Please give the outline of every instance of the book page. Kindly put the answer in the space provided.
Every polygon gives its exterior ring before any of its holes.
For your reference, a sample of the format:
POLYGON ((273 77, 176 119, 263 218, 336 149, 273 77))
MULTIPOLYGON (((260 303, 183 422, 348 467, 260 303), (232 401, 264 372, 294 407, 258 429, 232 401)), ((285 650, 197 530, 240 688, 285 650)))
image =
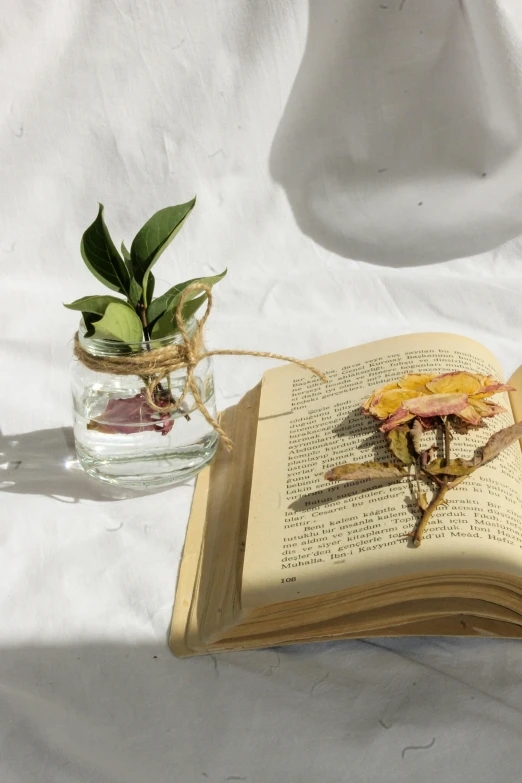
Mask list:
POLYGON ((260 397, 260 383, 237 403, 220 414, 219 422, 234 443, 234 449, 229 454, 221 440, 215 459, 198 476, 180 569, 172 619, 169 644, 174 653, 183 657, 199 646, 203 634, 211 638, 235 623, 240 611, 240 588, 244 546, 260 397))
MULTIPOLYGON (((405 479, 397 484, 374 480, 331 484, 322 477, 327 469, 346 462, 393 461, 377 422, 363 415, 359 407, 374 389, 399 378, 406 372, 443 372, 464 370, 503 377, 496 359, 483 347, 470 339, 446 334, 422 334, 393 338, 311 360, 329 379, 328 384, 292 365, 269 371, 263 378, 241 594, 242 608, 246 610, 345 589, 374 581, 426 572, 477 570, 505 572, 522 577, 522 458, 519 444, 515 444, 448 493, 448 504, 434 512, 420 548, 410 546, 407 536, 417 522, 410 487, 405 479)), ((452 455, 468 458, 487 441, 492 432, 514 423, 508 394, 495 395, 494 400, 509 411, 488 420, 484 427, 453 437, 452 455)), ((426 433, 428 447, 437 434, 426 433)))
POLYGON ((513 386, 515 390, 509 393, 512 410, 516 422, 522 421, 522 365, 515 372, 508 380, 509 385, 513 386))

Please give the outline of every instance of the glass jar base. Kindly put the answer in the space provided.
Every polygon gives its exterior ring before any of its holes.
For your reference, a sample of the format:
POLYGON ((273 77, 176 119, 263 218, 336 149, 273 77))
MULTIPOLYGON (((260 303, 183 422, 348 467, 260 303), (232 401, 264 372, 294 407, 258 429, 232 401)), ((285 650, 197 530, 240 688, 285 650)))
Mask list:
POLYGON ((194 444, 177 448, 171 452, 141 455, 129 458, 121 457, 102 457, 83 447, 81 443, 76 440, 76 450, 79 463, 88 475, 100 481, 117 486, 141 490, 164 487, 180 483, 197 475, 214 457, 218 443, 218 435, 214 432, 194 444))

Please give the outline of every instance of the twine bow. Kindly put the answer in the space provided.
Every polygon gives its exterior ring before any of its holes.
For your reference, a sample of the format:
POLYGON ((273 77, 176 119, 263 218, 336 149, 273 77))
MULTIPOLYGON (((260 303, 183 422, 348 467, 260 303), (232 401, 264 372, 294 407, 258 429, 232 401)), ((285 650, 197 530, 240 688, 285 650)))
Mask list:
POLYGON ((222 439, 228 451, 232 449, 233 443, 217 421, 211 416, 204 403, 194 376, 195 369, 199 362, 208 357, 219 355, 246 355, 273 358, 290 362, 310 371, 326 383, 327 379, 324 374, 309 364, 300 360, 275 353, 240 350, 218 350, 206 351, 203 346, 202 331, 212 308, 212 295, 211 288, 202 282, 196 282, 184 289, 177 306, 175 314, 176 321, 183 343, 166 346, 135 355, 100 357, 92 355, 81 346, 77 332, 74 341, 74 355, 83 364, 93 371, 122 375, 150 376, 151 380, 145 387, 148 405, 154 410, 163 413, 178 411, 189 391, 193 395, 195 406, 222 439), (154 400, 154 392, 163 379, 179 369, 186 369, 186 382, 181 396, 170 404, 158 406, 154 400), (189 336, 182 313, 184 305, 191 295, 201 290, 208 296, 206 311, 199 322, 193 335, 189 336))

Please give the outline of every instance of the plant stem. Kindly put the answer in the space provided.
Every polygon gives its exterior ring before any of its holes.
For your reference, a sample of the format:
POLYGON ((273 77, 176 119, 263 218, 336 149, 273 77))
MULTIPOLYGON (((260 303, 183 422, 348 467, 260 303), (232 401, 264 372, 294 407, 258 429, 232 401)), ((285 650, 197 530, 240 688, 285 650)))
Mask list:
MULTIPOLYGON (((145 347, 147 351, 151 351, 150 340, 150 333, 148 328, 147 315, 147 308, 145 303, 140 301, 136 304, 135 310, 141 320, 143 328, 143 336, 146 343, 145 347)), ((150 377, 147 379, 142 377, 146 386, 150 385, 152 381, 150 377)), ((161 393, 161 383, 160 388, 156 387, 155 392, 155 397, 161 393)))
MULTIPOLYGON (((141 320, 143 327, 143 332, 146 343, 150 341, 150 333, 148 328, 147 315, 147 308, 144 304, 140 302, 136 308, 137 313, 141 320)), ((147 350, 150 350, 149 346, 147 350)))
POLYGON ((416 460, 414 463, 415 478, 416 486, 416 499, 418 507, 421 508, 421 488, 419 478, 419 470, 418 465, 416 460))
MULTIPOLYGON (((172 390, 171 377, 170 375, 171 374, 167 375, 167 385, 169 396, 171 403, 175 404, 176 401, 172 394, 172 390)), ((184 413, 184 416, 187 421, 190 421, 190 417, 188 413, 184 413)), ((183 406, 179 409, 183 412, 183 406)))
MULTIPOLYGON (((413 537, 413 544, 416 548, 420 546, 424 531, 428 522, 436 508, 444 502, 445 495, 449 488, 450 478, 445 476, 435 495, 426 509, 423 513, 421 518, 415 530, 413 537)), ((446 417, 443 418, 444 432, 444 464, 447 465, 450 460, 450 450, 451 438, 449 428, 446 417)))
POLYGON ((444 435, 444 465, 446 466, 450 463, 450 458, 451 438, 449 425, 447 421, 447 417, 443 417, 444 435))
MULTIPOLYGON (((143 329, 143 334, 146 342, 150 344, 150 334, 147 319, 147 307, 144 301, 138 303, 135 309, 142 323, 143 329)), ((170 374, 167 377, 167 383, 170 402, 174 404, 176 401, 172 394, 170 374)), ((163 391, 163 387, 161 383, 156 386, 155 391, 156 401, 160 400, 163 391)), ((188 422, 190 421, 190 417, 188 413, 183 414, 188 422)), ((145 346, 147 351, 151 351, 151 347, 149 344, 145 346)), ((152 378, 149 378, 148 382, 146 381, 146 385, 150 385, 152 378)))
POLYGON ((436 494, 424 512, 413 536, 413 543, 415 547, 420 547, 421 542, 424 531, 429 520, 435 510, 444 500, 445 495, 449 488, 448 485, 448 480, 446 476, 444 483, 438 490, 436 494))

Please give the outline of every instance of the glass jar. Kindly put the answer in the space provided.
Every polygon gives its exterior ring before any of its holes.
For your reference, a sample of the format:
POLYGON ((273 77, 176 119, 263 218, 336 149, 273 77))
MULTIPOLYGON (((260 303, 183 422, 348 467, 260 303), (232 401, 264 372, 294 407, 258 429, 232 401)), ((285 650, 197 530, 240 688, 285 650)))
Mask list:
MULTIPOLYGON (((198 473, 214 456, 217 446, 218 435, 195 405, 193 395, 189 391, 179 410, 160 412, 148 405, 145 386, 147 380, 138 376, 118 375, 93 371, 74 358, 71 369, 75 440, 78 459, 88 474, 107 483, 140 489, 163 486, 182 481, 198 473)), ((115 341, 86 336, 86 326, 82 320, 78 333, 80 344, 87 352, 96 357, 113 357, 128 353, 136 354, 183 342, 180 333, 148 343, 125 344, 115 341)), ((198 363, 194 371, 194 377, 204 404, 212 417, 216 416, 212 362, 208 356, 198 363)), ((161 381, 154 393, 154 402, 160 407, 170 405, 182 395, 186 380, 186 371, 182 369, 174 372, 161 381)), ((194 317, 186 322, 188 337, 194 334, 197 324, 194 317)))

